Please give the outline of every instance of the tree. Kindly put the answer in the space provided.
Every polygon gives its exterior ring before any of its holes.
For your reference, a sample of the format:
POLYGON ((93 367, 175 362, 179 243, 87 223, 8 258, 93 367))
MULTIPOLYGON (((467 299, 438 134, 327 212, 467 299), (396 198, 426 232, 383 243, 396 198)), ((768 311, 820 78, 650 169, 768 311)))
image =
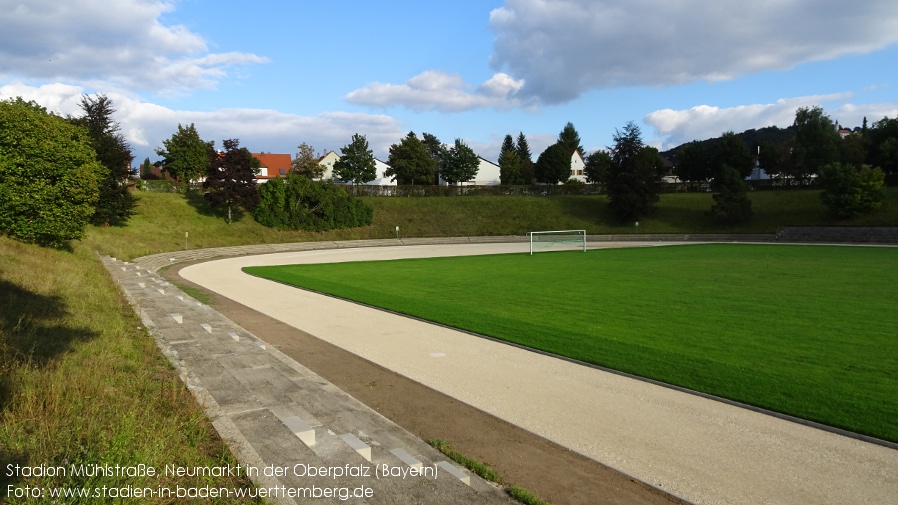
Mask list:
POLYGON ((500 168, 500 184, 505 185, 516 185, 522 183, 521 174, 521 167, 522 163, 520 158, 514 149, 506 149, 501 154, 498 160, 498 164, 500 168))
POLYGON ((841 140, 840 147, 840 158, 842 162, 854 166, 861 166, 865 164, 868 158, 867 149, 868 143, 861 132, 855 131, 841 140))
POLYGON ((790 169, 791 148, 789 143, 776 144, 768 142, 761 142, 759 145, 759 155, 758 159, 760 167, 771 177, 776 177, 784 175, 788 173, 790 169))
POLYGON ((605 184, 611 165, 611 156, 607 151, 599 150, 592 153, 586 158, 585 163, 584 171, 588 182, 594 184, 605 184))
POLYGON ((726 224, 734 224, 746 221, 753 215, 752 204, 748 196, 748 186, 740 172, 727 164, 723 164, 718 170, 718 175, 712 180, 711 189, 716 192, 712 197, 714 201, 709 214, 716 217, 726 224))
POLYGON ((898 183, 898 117, 892 119, 885 116, 882 120, 876 121, 863 137, 867 140, 868 150, 867 163, 881 168, 887 175, 890 184, 898 183))
POLYGON ((675 169, 678 179, 689 182, 701 182, 710 180, 714 174, 711 154, 703 142, 693 141, 680 147, 677 158, 678 162, 675 169))
POLYGON ((839 144, 840 138, 833 123, 820 107, 816 106, 810 108, 802 107, 797 110, 794 122, 796 129, 792 142, 792 169, 790 174, 797 179, 803 180, 816 173, 825 165, 839 161, 839 144))
POLYGON ((560 143, 556 143, 546 148, 544 152, 540 154, 535 166, 535 176, 538 183, 554 185, 560 182, 567 181, 570 177, 570 168, 571 164, 570 157, 572 153, 568 153, 566 147, 560 143))
POLYGON ((517 149, 513 137, 508 133, 504 138, 500 151, 500 154, 506 151, 516 151, 517 149))
POLYGON ((233 210, 241 208, 250 212, 259 201, 259 195, 255 180, 256 170, 253 166, 253 155, 245 148, 239 148, 239 139, 230 139, 223 142, 225 152, 216 156, 212 163, 203 186, 207 191, 205 197, 215 206, 225 206, 227 210, 227 223, 231 224, 233 210))
POLYGON ((609 200, 609 206, 615 215, 623 221, 637 219, 653 210, 655 204, 659 199, 663 170, 663 161, 658 153, 657 149, 645 146, 641 138, 641 130, 630 120, 621 131, 616 129, 613 137, 614 146, 610 148, 611 164, 606 188, 609 200))
POLYGON ((98 188, 103 170, 91 145, 91 139, 86 127, 74 125, 62 118, 49 113, 36 103, 17 99, 0 101, 0 233, 19 240, 54 247, 64 247, 69 240, 82 238, 85 227, 95 212, 99 194, 98 188))
POLYGON ((569 156, 572 156, 575 151, 579 152, 583 157, 585 151, 582 147, 580 137, 578 133, 571 122, 568 122, 559 134, 557 142, 563 145, 569 156))
POLYGON ((419 140, 414 132, 409 132, 405 138, 401 140, 399 144, 394 144, 390 146, 388 162, 390 168, 384 173, 401 185, 432 184, 437 167, 437 160, 433 158, 424 143, 419 140))
POLYGON ((140 167, 139 175, 141 179, 149 179, 152 174, 152 165, 150 161, 148 156, 140 167))
POLYGON ((744 142, 733 131, 729 131, 722 134, 714 152, 713 169, 716 173, 725 165, 726 165, 736 170, 740 177, 745 178, 751 175, 754 165, 753 159, 744 142))
POLYGON ((305 143, 298 146, 299 152, 297 152, 292 162, 293 168, 293 172, 313 180, 320 180, 324 175, 327 168, 319 163, 321 156, 315 154, 315 148, 305 143))
POLYGON ((524 134, 520 131, 517 141, 517 153, 521 161, 521 179, 523 184, 532 184, 535 180, 535 170, 529 145, 524 134))
POLYGON ((126 184, 131 173, 131 165, 133 158, 130 147, 121 133, 119 124, 113 120, 112 116, 116 112, 110 99, 101 93, 95 96, 83 95, 80 104, 84 116, 71 121, 86 126, 90 136, 92 146, 102 167, 99 188, 100 193, 95 212, 91 219, 94 225, 123 225, 132 216, 136 202, 126 184))
POLYGON ((179 122, 176 132, 167 140, 163 140, 163 147, 155 150, 156 154, 162 157, 164 170, 181 183, 183 189, 187 189, 192 181, 196 181, 205 176, 214 155, 214 142, 205 142, 199 135, 193 123, 184 128, 179 122))
POLYGON ((869 213, 881 207, 885 197, 884 185, 885 175, 881 169, 867 166, 856 167, 849 164, 837 163, 832 163, 825 166, 820 170, 818 181, 823 190, 821 194, 821 199, 824 205, 828 207, 832 214, 840 218, 852 218, 869 213))
POLYGON ((529 144, 524 134, 520 131, 517 141, 517 153, 523 162, 528 162, 532 163, 532 156, 529 144))
POLYGON ((351 143, 345 146, 341 150, 341 157, 334 165, 334 176, 339 179, 352 181, 355 191, 355 185, 362 183, 366 183, 376 178, 376 165, 372 150, 369 149, 369 145, 364 135, 354 134, 351 143))
POLYGON ((426 132, 422 134, 423 139, 422 142, 426 148, 431 158, 436 161, 436 168, 434 172, 434 179, 432 183, 436 185, 440 184, 440 174, 442 159, 446 152, 446 148, 442 143, 435 135, 426 132))
POLYGON ((454 184, 471 180, 475 178, 479 170, 480 161, 475 152, 460 139, 455 139, 454 146, 448 149, 442 156, 440 173, 443 179, 450 184, 454 184))

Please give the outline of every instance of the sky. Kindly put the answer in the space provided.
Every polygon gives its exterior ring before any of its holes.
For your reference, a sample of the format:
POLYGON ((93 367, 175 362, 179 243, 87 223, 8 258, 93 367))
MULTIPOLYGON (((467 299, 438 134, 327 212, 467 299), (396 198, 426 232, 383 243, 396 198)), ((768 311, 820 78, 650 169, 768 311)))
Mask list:
POLYGON ((113 101, 117 119, 138 163, 160 159, 154 151, 182 125, 194 124, 203 140, 237 139, 253 152, 296 153, 303 142, 322 154, 348 145, 354 133, 365 135, 376 157, 385 161, 390 147, 410 132, 434 134, 447 145, 460 138, 484 158, 496 162, 504 135, 524 133, 535 157, 553 142, 568 121, 575 126, 588 153, 613 145, 614 132, 633 120, 646 143, 664 150, 686 142, 720 136, 723 132, 792 124, 797 107, 821 106, 831 119, 849 128, 898 114, 898 9, 893 0, 757 0, 749 3, 733 0, 434 0, 330 1, 233 0, 0 0, 0 100, 21 96, 61 115, 79 115, 82 95, 105 94, 113 101))

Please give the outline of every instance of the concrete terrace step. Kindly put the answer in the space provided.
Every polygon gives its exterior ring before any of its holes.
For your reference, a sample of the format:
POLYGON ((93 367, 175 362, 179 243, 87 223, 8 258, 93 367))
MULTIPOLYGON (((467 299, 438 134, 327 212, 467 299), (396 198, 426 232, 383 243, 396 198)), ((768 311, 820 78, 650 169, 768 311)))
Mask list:
POLYGON ((785 227, 776 234, 776 240, 781 242, 844 243, 883 244, 898 244, 898 227, 785 227))
MULTIPOLYGON (((289 488, 326 487, 369 488, 371 496, 361 499, 314 500, 323 503, 397 504, 402 503, 470 504, 515 503, 502 490, 469 473, 433 448, 207 306, 200 304, 154 273, 155 261, 136 261, 132 265, 107 257, 101 259, 164 353, 168 357, 241 464, 256 469, 275 468, 284 470, 268 476, 264 471, 250 476, 259 487, 285 486, 289 488)), ((274 503, 303 503, 303 499, 277 498, 274 503)), ((254 254, 255 248, 239 248, 254 254)), ((202 256, 194 251, 190 258, 202 256)))

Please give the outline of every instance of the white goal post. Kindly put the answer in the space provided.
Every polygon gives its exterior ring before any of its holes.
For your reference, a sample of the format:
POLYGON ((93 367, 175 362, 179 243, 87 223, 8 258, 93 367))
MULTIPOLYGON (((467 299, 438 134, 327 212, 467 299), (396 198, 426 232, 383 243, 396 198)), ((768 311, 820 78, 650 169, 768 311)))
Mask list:
POLYGON ((540 248, 547 249, 552 248, 557 245, 572 247, 573 246, 586 252, 586 230, 555 230, 553 231, 538 231, 528 232, 530 239, 530 253, 531 255, 540 248))

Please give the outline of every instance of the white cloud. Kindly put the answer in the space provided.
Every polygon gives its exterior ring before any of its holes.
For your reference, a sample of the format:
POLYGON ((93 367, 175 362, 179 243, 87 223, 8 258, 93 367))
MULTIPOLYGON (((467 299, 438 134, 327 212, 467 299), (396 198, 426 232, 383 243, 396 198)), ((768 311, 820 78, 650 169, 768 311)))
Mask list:
POLYGON ((644 122, 654 128, 657 138, 652 140, 653 145, 660 145, 662 149, 668 149, 693 140, 702 140, 720 136, 723 132, 731 130, 737 132, 770 126, 787 127, 793 123, 795 112, 799 107, 821 106, 830 118, 849 128, 860 126, 865 115, 870 123, 885 117, 898 117, 898 103, 870 104, 856 105, 849 102, 853 96, 851 93, 821 95, 781 99, 772 104, 756 104, 725 108, 703 105, 681 110, 663 109, 645 115, 644 122))
POLYGON ((4 27, 0 45, 0 78, 83 83, 99 89, 119 88, 134 91, 148 90, 157 93, 169 93, 211 88, 235 66, 267 62, 266 58, 243 52, 210 53, 204 39, 182 26, 164 26, 159 19, 161 15, 173 9, 173 2, 165 0, 117 0, 113 2, 96 0, 32 0, 28 2, 0 0, 0 26, 4 27))
MULTIPOLYGON (((375 155, 385 159, 390 145, 400 140, 405 134, 399 122, 390 116, 340 112, 327 112, 312 116, 302 116, 265 109, 225 109, 207 112, 171 109, 141 100, 125 94, 113 92, 107 94, 117 111, 114 116, 140 163, 147 155, 156 160, 154 150, 175 132, 178 124, 186 125, 194 123, 202 138, 215 141, 218 147, 224 139, 238 138, 242 146, 256 152, 263 151, 295 154, 298 144, 305 142, 319 150, 337 150, 350 143, 353 133, 365 134, 375 155)), ((53 112, 63 115, 80 116, 82 112, 79 106, 84 89, 78 86, 62 84, 52 84, 36 87, 18 83, 0 86, 0 100, 21 96, 24 100, 33 100, 53 112)))
POLYGON ((862 2, 846 2, 842 0, 761 0, 748 4, 702 0, 632 0, 625 2, 606 0, 506 0, 506 4, 490 13, 490 27, 496 34, 490 66, 527 82, 519 95, 534 96, 544 103, 557 103, 572 100, 588 89, 628 86, 665 86, 697 81, 720 81, 760 71, 789 69, 804 62, 830 59, 845 55, 866 53, 898 43, 898 13, 893 0, 869 0, 862 2))
POLYGON ((523 81, 514 79, 503 73, 496 74, 476 88, 466 84, 461 76, 432 70, 414 76, 403 84, 371 83, 346 95, 346 100, 354 104, 384 107, 397 105, 416 110, 438 110, 446 112, 457 112, 481 108, 505 109, 523 105, 516 97, 517 93, 524 85, 523 81))

